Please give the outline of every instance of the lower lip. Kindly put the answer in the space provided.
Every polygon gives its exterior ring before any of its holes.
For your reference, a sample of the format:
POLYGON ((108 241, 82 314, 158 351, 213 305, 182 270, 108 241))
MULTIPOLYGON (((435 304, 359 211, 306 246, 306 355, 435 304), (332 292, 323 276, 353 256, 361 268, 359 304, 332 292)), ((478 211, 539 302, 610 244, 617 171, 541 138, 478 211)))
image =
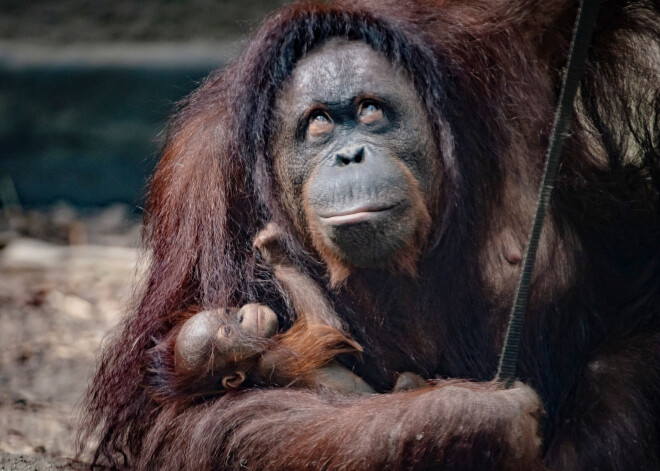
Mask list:
POLYGON ((358 211, 346 214, 343 214, 326 217, 320 217, 320 219, 324 224, 337 226, 340 225, 344 225, 355 224, 371 220, 386 212, 390 211, 394 206, 378 210, 358 211))

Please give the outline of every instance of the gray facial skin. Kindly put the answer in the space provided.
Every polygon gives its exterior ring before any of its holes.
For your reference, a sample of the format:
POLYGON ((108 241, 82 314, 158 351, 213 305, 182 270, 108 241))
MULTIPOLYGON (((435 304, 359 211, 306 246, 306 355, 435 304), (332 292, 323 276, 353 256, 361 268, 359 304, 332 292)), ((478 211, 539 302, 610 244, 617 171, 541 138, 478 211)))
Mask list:
POLYGON ((439 186, 439 161, 428 116, 408 75, 391 64, 386 57, 360 42, 331 40, 311 52, 299 62, 278 97, 276 105, 277 131, 274 140, 275 169, 280 186, 281 201, 298 227, 310 229, 322 238, 324 246, 336 257, 356 267, 378 267, 387 265, 415 237, 423 218, 420 213, 434 207, 439 186))

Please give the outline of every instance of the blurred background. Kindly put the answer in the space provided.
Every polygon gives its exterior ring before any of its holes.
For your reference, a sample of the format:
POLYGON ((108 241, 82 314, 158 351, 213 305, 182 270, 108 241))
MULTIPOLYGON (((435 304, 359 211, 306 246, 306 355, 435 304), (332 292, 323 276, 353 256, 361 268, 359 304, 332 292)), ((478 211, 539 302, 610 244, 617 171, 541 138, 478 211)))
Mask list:
POLYGON ((90 377, 101 339, 127 309, 134 289, 139 285, 138 251, 142 202, 148 178, 156 162, 164 125, 175 103, 195 88, 209 72, 228 63, 267 14, 289 1, 281 0, 0 0, 0 465, 13 469, 46 469, 45 459, 72 454, 76 410, 90 377))

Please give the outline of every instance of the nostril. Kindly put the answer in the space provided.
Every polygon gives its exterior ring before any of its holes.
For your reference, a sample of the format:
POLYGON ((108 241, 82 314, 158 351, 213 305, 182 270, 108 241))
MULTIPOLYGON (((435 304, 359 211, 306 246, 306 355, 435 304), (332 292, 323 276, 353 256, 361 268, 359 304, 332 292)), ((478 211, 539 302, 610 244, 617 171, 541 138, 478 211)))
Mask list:
POLYGON ((354 163, 358 164, 364 162, 365 151, 364 147, 361 147, 357 149, 347 149, 340 153, 336 153, 336 165, 343 167, 354 163))
POLYGON ((364 155, 365 151, 364 147, 361 147, 355 151, 353 158, 353 162, 357 163, 361 163, 364 159, 364 155))

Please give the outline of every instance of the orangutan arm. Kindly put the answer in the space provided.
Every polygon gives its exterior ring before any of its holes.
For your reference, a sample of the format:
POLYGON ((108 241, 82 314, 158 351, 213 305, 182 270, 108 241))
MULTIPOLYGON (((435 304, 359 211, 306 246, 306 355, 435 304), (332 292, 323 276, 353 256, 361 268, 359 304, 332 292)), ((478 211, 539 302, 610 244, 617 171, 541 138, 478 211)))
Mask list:
POLYGON ((537 428, 541 409, 539 400, 532 390, 521 385, 505 391, 495 384, 448 381, 431 388, 399 393, 354 397, 292 389, 259 390, 234 394, 181 411, 171 404, 162 410, 145 443, 150 469, 194 469, 199 470, 224 469, 282 470, 324 469, 329 470, 378 469, 480 469, 527 470, 544 469, 540 459, 540 442, 537 428), (195 463, 188 461, 191 456, 195 457, 195 463))

